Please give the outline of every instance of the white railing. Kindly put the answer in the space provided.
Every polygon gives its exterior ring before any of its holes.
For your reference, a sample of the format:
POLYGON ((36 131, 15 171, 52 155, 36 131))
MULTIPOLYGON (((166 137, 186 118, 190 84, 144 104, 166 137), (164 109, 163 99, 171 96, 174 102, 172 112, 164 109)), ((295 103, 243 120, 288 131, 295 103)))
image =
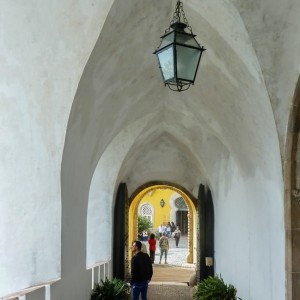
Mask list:
POLYGON ((18 292, 5 296, 0 298, 2 300, 17 300, 15 299, 22 300, 26 300, 26 297, 31 300, 32 299, 51 300, 50 297, 50 289, 51 285, 56 282, 50 282, 52 283, 47 282, 49 283, 42 284, 28 288, 18 292))
POLYGON ((105 278, 109 278, 110 280, 111 269, 110 271, 111 265, 111 261, 107 261, 103 262, 100 262, 89 268, 90 269, 92 270, 92 275, 91 286, 92 290, 94 288, 94 284, 101 282, 101 280, 105 281, 105 278))

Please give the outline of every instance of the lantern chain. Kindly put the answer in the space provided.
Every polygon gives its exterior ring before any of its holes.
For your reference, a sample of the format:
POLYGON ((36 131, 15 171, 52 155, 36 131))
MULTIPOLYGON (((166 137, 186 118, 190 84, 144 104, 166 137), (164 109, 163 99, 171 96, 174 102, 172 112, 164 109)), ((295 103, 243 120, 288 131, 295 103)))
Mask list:
POLYGON ((165 33, 168 33, 171 29, 171 27, 173 24, 181 22, 181 16, 183 19, 184 25, 185 23, 187 27, 186 27, 192 34, 192 29, 188 22, 187 17, 186 19, 185 13, 183 9, 183 4, 182 2, 178 0, 177 2, 175 11, 173 15, 173 19, 171 20, 169 28, 168 27, 165 31, 165 33))

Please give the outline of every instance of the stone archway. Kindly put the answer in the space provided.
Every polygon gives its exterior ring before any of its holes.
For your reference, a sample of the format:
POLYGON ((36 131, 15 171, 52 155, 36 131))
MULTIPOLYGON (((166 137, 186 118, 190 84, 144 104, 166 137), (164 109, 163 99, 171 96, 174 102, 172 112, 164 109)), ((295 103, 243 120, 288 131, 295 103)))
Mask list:
MULTIPOLYGON (((163 181, 153 181, 145 184, 136 189, 133 193, 129 199, 129 227, 128 244, 131 244, 132 241, 136 239, 138 231, 137 229, 138 209, 139 204, 143 196, 150 191, 154 189, 170 189, 179 194, 186 202, 189 210, 188 227, 188 254, 186 260, 187 263, 196 263, 197 259, 197 217, 196 204, 197 200, 191 193, 181 186, 170 182, 163 181)), ((128 256, 130 260, 131 254, 129 251, 128 256)))

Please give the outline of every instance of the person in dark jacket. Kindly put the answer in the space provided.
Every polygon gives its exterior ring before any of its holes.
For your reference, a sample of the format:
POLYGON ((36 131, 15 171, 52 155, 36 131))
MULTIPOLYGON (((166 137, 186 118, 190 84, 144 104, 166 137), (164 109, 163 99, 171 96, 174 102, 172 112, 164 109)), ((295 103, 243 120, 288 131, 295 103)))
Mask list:
POLYGON ((132 300, 138 300, 141 293, 141 300, 147 300, 147 296, 148 284, 151 280, 153 273, 152 263, 150 258, 148 254, 141 252, 142 243, 139 241, 134 241, 132 245, 132 250, 135 254, 131 261, 131 275, 130 286, 132 289, 132 300))

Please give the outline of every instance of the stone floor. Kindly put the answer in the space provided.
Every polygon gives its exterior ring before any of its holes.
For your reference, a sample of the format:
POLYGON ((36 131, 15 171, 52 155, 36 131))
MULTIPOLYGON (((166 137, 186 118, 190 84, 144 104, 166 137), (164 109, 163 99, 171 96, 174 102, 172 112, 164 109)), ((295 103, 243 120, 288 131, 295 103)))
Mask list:
POLYGON ((180 284, 169 284, 157 285, 151 284, 153 285, 149 285, 148 292, 148 300, 188 300, 193 299, 193 295, 195 291, 195 287, 190 287, 186 285, 180 284))
MULTIPOLYGON (((175 239, 171 238, 169 241, 170 248, 168 252, 167 262, 171 265, 178 266, 190 267, 194 267, 194 265, 192 264, 187 264, 186 262, 186 258, 188 254, 188 239, 187 234, 186 236, 182 236, 180 240, 177 249, 175 243, 175 239)), ((158 240, 157 242, 157 249, 155 255, 155 264, 159 264, 160 253, 158 245, 158 240)), ((145 244, 148 249, 148 244, 146 241, 145 244)), ((164 257, 162 260, 162 264, 164 264, 164 257)))
POLYGON ((159 268, 157 264, 153 269, 153 274, 152 278, 151 283, 159 284, 172 283, 178 283, 188 285, 190 282, 191 277, 196 274, 195 269, 191 268, 178 267, 170 265, 162 265, 164 266, 159 268))
POLYGON ((195 291, 195 287, 189 287, 187 283, 191 275, 194 271, 195 265, 186 263, 186 258, 188 254, 188 240, 187 236, 182 236, 177 249, 176 247, 174 238, 169 240, 170 248, 168 252, 167 260, 168 264, 164 265, 164 257, 162 260, 162 264, 159 264, 160 251, 157 244, 157 249, 155 254, 154 271, 153 281, 149 284, 148 295, 148 300, 186 300, 193 299, 193 295, 195 291))

